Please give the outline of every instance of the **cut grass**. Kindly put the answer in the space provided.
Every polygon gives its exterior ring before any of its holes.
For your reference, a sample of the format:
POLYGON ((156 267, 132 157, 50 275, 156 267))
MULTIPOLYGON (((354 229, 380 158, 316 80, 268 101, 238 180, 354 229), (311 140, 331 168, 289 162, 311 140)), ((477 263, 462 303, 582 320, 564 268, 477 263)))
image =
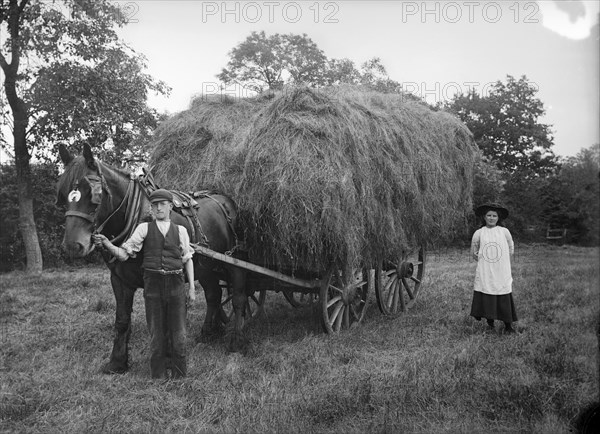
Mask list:
POLYGON ((11 273, 0 276, 0 352, 1 356, 0 419, 2 432, 113 432, 165 431, 178 432, 452 432, 567 432, 573 428, 579 411, 598 399, 598 328, 599 306, 598 249, 544 246, 518 246, 513 266, 515 300, 521 333, 509 336, 485 333, 485 323, 469 317, 475 264, 464 249, 430 253, 423 290, 418 303, 410 312, 394 317, 381 316, 373 299, 363 324, 340 335, 322 335, 316 307, 292 308, 279 293, 268 292, 265 314, 248 325, 252 345, 248 355, 227 354, 223 340, 208 344, 193 343, 204 318, 204 301, 199 302, 190 310, 189 377, 179 382, 158 382, 150 380, 148 344, 141 291, 136 294, 131 341, 131 369, 126 375, 104 376, 97 371, 110 354, 115 307, 107 269, 99 268, 46 272, 40 276, 11 273))

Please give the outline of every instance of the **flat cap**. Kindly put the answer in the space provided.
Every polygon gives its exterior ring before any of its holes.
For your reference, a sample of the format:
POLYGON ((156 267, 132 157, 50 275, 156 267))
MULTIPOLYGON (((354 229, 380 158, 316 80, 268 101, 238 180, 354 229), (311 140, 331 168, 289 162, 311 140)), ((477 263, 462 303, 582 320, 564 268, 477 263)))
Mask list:
POLYGON ((171 193, 167 190, 163 189, 157 189, 150 194, 150 201, 151 203, 163 201, 167 201, 171 202, 173 201, 173 197, 171 193))

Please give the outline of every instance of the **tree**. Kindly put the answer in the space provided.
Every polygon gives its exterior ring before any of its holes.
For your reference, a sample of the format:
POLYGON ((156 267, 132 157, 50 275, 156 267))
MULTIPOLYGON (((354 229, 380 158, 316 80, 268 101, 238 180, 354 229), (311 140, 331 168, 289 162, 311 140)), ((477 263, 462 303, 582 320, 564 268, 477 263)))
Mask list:
POLYGON ((382 63, 380 58, 375 57, 361 64, 361 70, 360 83, 376 91, 384 93, 399 93, 401 88, 401 84, 389 78, 387 71, 382 63))
MULTIPOLYGON (((64 229, 64 211, 56 206, 55 184, 58 179, 58 167, 54 164, 46 163, 42 164, 31 164, 33 188, 36 194, 33 200, 33 206, 36 217, 36 226, 40 242, 40 246, 44 260, 44 265, 60 265, 63 261, 64 257, 60 249, 61 240, 64 229)), ((15 165, 1 164, 0 170, 0 272, 6 272, 17 268, 21 268, 27 263, 22 238, 19 233, 18 223, 19 219, 19 198, 17 193, 15 165)))
POLYGON ((267 37, 264 31, 259 32, 253 32, 241 43, 230 51, 229 55, 230 59, 227 65, 217 77, 226 85, 238 84, 259 93, 268 90, 280 89, 285 82, 303 83, 310 85, 318 85, 322 83, 324 69, 326 64, 326 59, 323 53, 306 34, 300 36, 292 34, 284 35, 277 34, 267 37))
POLYGON ((600 190, 599 186, 600 166, 600 145, 596 144, 588 148, 581 150, 576 156, 563 159, 561 166, 556 175, 550 178, 546 187, 541 192, 544 208, 545 224, 550 227, 567 229, 569 241, 593 245, 598 245, 600 232, 600 190))
MULTIPOLYGON (((24 242, 27 259, 27 272, 38 272, 42 270, 42 259, 33 211, 33 191, 30 161, 35 152, 45 151, 56 137, 66 138, 64 132, 72 130, 71 141, 112 139, 121 145, 128 137, 125 132, 134 124, 123 116, 111 132, 108 127, 114 125, 106 110, 118 112, 114 107, 125 108, 131 86, 111 90, 107 98, 97 77, 92 74, 96 67, 105 74, 112 68, 118 70, 141 71, 125 61, 125 49, 119 42, 114 28, 126 24, 126 17, 119 8, 107 0, 66 0, 62 2, 27 0, 3 0, 0 4, 0 32, 6 36, 0 51, 0 66, 4 74, 4 91, 11 111, 14 155, 19 203, 19 228, 24 242), (104 119, 87 131, 85 122, 99 117, 100 108, 104 109, 104 119), (120 92, 122 104, 114 106, 115 97, 120 92), (88 96, 83 102, 81 96, 87 92, 88 96), (67 93, 61 93, 62 89, 68 89, 67 93)), ((115 86, 124 85, 133 75, 125 73, 122 80, 111 84, 115 86)), ((131 85, 149 87, 149 80, 131 85)), ((149 111, 139 115, 147 120, 153 114, 149 111)), ((143 95, 138 92, 134 101, 141 102, 143 95)), ((137 57, 138 66, 143 67, 137 57)))
POLYGON ((361 83, 361 74, 352 60, 344 58, 345 59, 328 59, 327 67, 324 73, 324 80, 327 85, 336 85, 345 84, 356 85, 361 83))
POLYGON ((485 203, 501 201, 506 180, 503 174, 489 158, 481 154, 481 158, 478 158, 474 172, 474 180, 473 203, 477 206, 485 203))
POLYGON ((155 81, 145 72, 145 58, 132 52, 126 47, 120 45, 107 49, 93 66, 77 63, 68 59, 58 61, 39 69, 37 79, 26 94, 32 115, 32 125, 29 130, 30 137, 34 137, 37 143, 43 143, 42 152, 53 148, 48 138, 54 143, 62 141, 77 143, 87 142, 96 146, 96 154, 110 164, 143 157, 145 153, 141 146, 142 142, 149 137, 157 125, 160 115, 146 104, 148 92, 169 93, 165 83, 155 81))
POLYGON ((480 95, 474 90, 467 94, 456 95, 446 108, 457 114, 472 132, 479 147, 500 169, 509 173, 521 172, 521 176, 534 177, 551 173, 556 164, 556 158, 552 150, 553 140, 550 130, 550 126, 539 122, 539 117, 545 113, 543 103, 536 97, 537 89, 524 75, 518 81, 508 74, 506 83, 498 81, 492 86, 489 95, 480 95))
POLYGON ((226 85, 237 84, 259 93, 269 90, 277 90, 289 83, 310 85, 314 87, 345 84, 360 85, 384 93, 400 93, 400 83, 390 79, 380 58, 375 57, 363 63, 359 71, 351 59, 328 59, 318 47, 306 34, 300 35, 289 34, 283 35, 277 34, 267 37, 264 31, 260 32, 253 32, 241 43, 230 51, 228 64, 216 77, 226 85))

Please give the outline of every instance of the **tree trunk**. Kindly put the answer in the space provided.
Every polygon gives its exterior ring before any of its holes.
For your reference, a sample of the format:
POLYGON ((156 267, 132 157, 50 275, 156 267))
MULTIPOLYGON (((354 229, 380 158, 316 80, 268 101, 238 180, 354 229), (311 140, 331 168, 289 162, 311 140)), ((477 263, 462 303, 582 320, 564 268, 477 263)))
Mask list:
POLYGON ((7 8, 3 1, 3 17, 2 21, 6 20, 10 34, 11 64, 8 63, 2 52, 0 52, 0 65, 5 75, 4 86, 7 98, 13 114, 14 126, 13 132, 18 200, 19 198, 19 225, 25 248, 27 264, 26 269, 27 273, 38 273, 42 271, 43 265, 42 256, 35 223, 33 209, 33 194, 30 164, 30 155, 27 147, 26 134, 29 117, 28 109, 24 101, 18 96, 17 89, 18 72, 21 56, 19 36, 20 19, 24 9, 27 4, 27 0, 22 0, 20 4, 15 0, 10 0, 7 8))
POLYGON ((18 96, 16 87, 18 66, 18 53, 13 52, 12 64, 8 65, 3 56, 0 56, 0 63, 5 74, 4 86, 9 104, 12 111, 14 123, 13 133, 15 162, 19 205, 19 225, 25 248, 27 264, 25 269, 29 273, 38 273, 42 271, 43 265, 42 256, 33 213, 33 193, 30 164, 30 155, 27 148, 26 133, 29 117, 27 107, 23 100, 18 96))
POLYGON ((36 227, 34 218, 33 205, 33 192, 31 178, 31 171, 29 162, 30 158, 26 142, 26 129, 28 121, 27 112, 22 100, 13 108, 14 124, 14 129, 13 133, 19 205, 19 225, 25 248, 27 264, 25 269, 29 273, 41 273, 43 266, 43 261, 36 227))

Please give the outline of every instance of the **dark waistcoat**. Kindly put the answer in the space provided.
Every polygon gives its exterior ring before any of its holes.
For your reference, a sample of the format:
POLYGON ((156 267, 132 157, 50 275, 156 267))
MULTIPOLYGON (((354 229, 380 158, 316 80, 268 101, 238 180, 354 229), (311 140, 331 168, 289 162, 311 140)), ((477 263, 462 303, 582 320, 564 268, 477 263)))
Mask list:
POLYGON ((155 221, 148 222, 148 232, 144 242, 144 255, 143 268, 150 269, 179 270, 183 267, 179 233, 177 225, 171 222, 165 237, 160 231, 155 221))

